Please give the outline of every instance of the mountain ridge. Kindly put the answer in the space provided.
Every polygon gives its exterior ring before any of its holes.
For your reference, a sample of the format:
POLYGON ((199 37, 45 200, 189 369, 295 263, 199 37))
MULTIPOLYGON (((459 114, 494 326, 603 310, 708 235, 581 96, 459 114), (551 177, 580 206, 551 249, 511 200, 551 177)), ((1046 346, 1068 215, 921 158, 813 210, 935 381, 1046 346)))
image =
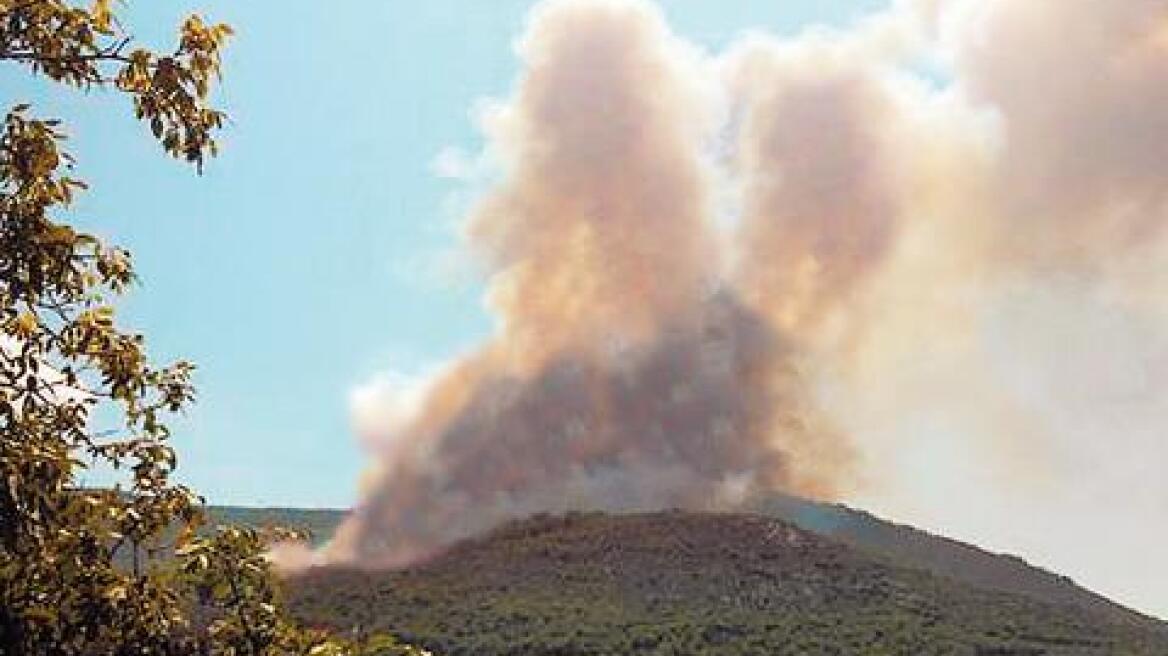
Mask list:
POLYGON ((759 515, 668 511, 638 514, 573 513, 514 520, 480 536, 456 543, 427 561, 400 570, 380 571, 335 566, 312 569, 288 581, 291 611, 303 622, 341 632, 387 631, 442 654, 582 654, 629 653, 873 654, 1160 655, 1168 652, 1168 625, 971 585, 921 569, 910 568, 776 518, 759 515))
POLYGON ((841 541, 854 547, 872 552, 908 566, 922 569, 980 587, 1030 595, 1043 600, 1076 604, 1113 616, 1118 620, 1164 622, 1165 620, 1135 610, 1081 585, 1069 577, 1032 563, 1017 555, 991 551, 975 545, 884 518, 843 504, 827 504, 781 493, 757 498, 746 505, 746 511, 784 518, 804 528, 841 541))
MULTIPOLYGON (((1080 585, 1070 578, 1029 562, 1018 556, 990 551, 974 545, 883 518, 843 504, 818 502, 787 494, 774 493, 755 497, 745 504, 742 511, 785 520, 805 530, 825 536, 907 567, 921 569, 977 587, 1027 595, 1042 601, 1075 604, 1119 621, 1166 623, 1162 619, 1132 609, 1080 585)), ((212 522, 255 526, 270 524, 298 527, 307 530, 315 546, 325 543, 347 514, 348 510, 316 508, 213 506, 209 508, 212 522)))

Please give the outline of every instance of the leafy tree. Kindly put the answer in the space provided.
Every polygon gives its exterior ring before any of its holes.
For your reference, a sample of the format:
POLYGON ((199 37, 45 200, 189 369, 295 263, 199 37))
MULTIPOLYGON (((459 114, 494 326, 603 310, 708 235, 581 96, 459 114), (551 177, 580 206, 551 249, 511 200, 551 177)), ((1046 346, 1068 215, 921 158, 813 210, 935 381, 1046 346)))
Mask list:
MULTIPOLYGON (((355 653, 363 648, 292 626, 279 610, 277 586, 264 556, 265 536, 254 530, 229 528, 205 538, 195 531, 203 520, 202 501, 189 489, 170 480, 177 463, 166 420, 193 402, 192 365, 186 361, 156 367, 147 356, 143 336, 119 328, 113 303, 136 279, 129 253, 70 226, 63 214, 85 183, 76 178, 59 121, 35 118, 27 104, 9 109, 0 128, 0 652, 7 654, 200 654, 247 655, 355 653), (75 481, 91 462, 121 473, 118 483, 107 490, 79 490, 75 481), (97 417, 114 420, 114 430, 97 430, 97 417)), ((105 87, 125 94, 164 151, 199 168, 216 152, 215 136, 226 118, 209 102, 230 28, 191 16, 180 25, 176 47, 168 53, 135 47, 108 0, 85 7, 58 0, 0 0, 0 62, 25 68, 31 75, 83 90, 105 87)), ((365 647, 378 653, 413 653, 385 639, 365 647)))

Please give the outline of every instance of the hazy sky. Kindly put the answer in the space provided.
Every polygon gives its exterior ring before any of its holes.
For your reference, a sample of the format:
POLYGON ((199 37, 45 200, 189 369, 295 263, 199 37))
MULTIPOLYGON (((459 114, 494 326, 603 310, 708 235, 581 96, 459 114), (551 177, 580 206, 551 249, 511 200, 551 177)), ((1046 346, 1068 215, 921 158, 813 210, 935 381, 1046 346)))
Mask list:
MULTIPOLYGON (((226 58, 223 101, 233 120, 223 137, 224 152, 201 177, 163 156, 121 98, 53 91, 8 67, 0 73, 0 101, 33 100, 38 113, 61 116, 75 136, 71 146, 92 189, 76 207, 75 220, 133 251, 143 283, 124 304, 127 320, 147 334, 158 358, 189 357, 199 365, 200 402, 178 428, 182 476, 215 503, 343 506, 352 502, 363 458, 351 435, 347 396, 354 385, 383 370, 415 370, 469 348, 491 330, 476 278, 455 264, 457 195, 462 185, 435 174, 435 159, 446 149, 476 152, 482 144, 471 114, 480 98, 505 95, 519 70, 512 46, 532 2, 518 0, 397 2, 373 1, 268 3, 264 2, 129 2, 125 21, 143 44, 169 46, 172 28, 191 10, 233 25, 238 32, 226 58)), ((674 1, 663 4, 677 33, 714 50, 748 29, 790 34, 813 24, 844 24, 885 4, 879 0, 674 1)))

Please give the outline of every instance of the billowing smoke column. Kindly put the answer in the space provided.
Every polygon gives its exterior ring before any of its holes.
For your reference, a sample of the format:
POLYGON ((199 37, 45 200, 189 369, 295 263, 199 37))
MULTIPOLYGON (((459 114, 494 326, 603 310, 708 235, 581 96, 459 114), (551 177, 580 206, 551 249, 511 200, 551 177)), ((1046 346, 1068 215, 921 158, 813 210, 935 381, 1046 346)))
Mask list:
POLYGON ((904 0, 843 30, 812 30, 793 38, 745 37, 714 57, 671 35, 659 11, 642 1, 558 0, 536 6, 520 48, 523 70, 514 94, 483 120, 497 176, 466 222, 467 241, 489 266, 489 299, 499 327, 489 343, 424 380, 371 388, 359 395, 357 422, 378 457, 361 502, 324 557, 373 564, 401 563, 512 515, 577 508, 731 507, 750 495, 774 489, 850 501, 990 546, 1023 553, 1139 604, 1168 606, 1134 563, 1168 540, 1168 486, 1146 463, 1168 461, 1168 273, 1168 6, 1161 0, 904 0), (1138 536, 1109 554, 1075 533, 1085 512, 1112 534, 1138 536))
POLYGON ((824 462, 846 463, 847 447, 816 416, 786 339, 724 279, 726 267, 711 225, 711 174, 702 146, 713 125, 710 78, 692 75, 701 58, 668 34, 658 14, 636 3, 560 2, 538 11, 521 49, 527 67, 514 100, 493 115, 489 131, 506 167, 505 181, 483 198, 467 231, 493 268, 489 301, 501 323, 495 340, 437 377, 412 415, 388 431, 381 477, 332 546, 333 553, 366 561, 400 562, 515 515, 572 509, 647 509, 667 507, 714 507, 738 502, 750 489, 791 487, 823 496, 834 492, 834 473, 794 467, 793 454, 814 441, 824 462))
POLYGON ((783 449, 784 430, 795 436, 804 430, 791 403, 799 389, 778 366, 783 360, 783 347, 768 326, 728 294, 721 294, 675 318, 672 328, 647 344, 608 354, 558 353, 529 374, 517 374, 496 361, 465 380, 457 373, 443 383, 458 389, 436 391, 464 394, 453 417, 443 417, 421 453, 396 461, 357 511, 356 535, 343 533, 335 546, 364 561, 410 558, 448 541, 488 527, 507 517, 546 511, 592 508, 620 510, 714 506, 737 503, 752 486, 782 487, 791 479, 783 449))

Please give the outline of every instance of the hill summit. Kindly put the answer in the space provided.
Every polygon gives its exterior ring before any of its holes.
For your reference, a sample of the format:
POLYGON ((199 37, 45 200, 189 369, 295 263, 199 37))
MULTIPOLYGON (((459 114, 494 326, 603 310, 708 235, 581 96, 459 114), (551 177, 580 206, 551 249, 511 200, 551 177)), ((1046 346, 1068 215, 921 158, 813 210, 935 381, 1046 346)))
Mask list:
POLYGON ((393 630, 404 638, 444 654, 968 654, 977 655, 1168 654, 1168 627, 1146 618, 976 586, 899 563, 773 517, 672 511, 637 515, 571 514, 561 517, 539 516, 506 524, 482 536, 456 544, 429 561, 403 570, 378 572, 332 567, 312 570, 289 582, 292 610, 305 622, 346 632, 393 630))

